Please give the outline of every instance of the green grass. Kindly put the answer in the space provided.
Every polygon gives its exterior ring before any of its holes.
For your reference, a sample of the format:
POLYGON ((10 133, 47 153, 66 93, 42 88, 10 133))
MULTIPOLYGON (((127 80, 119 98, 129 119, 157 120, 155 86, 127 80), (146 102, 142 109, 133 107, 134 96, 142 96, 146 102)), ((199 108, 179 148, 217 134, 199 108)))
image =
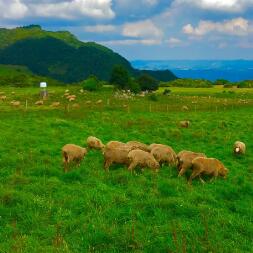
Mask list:
POLYGON ((65 88, 56 87, 50 89, 51 96, 42 108, 34 106, 34 101, 38 100, 38 90, 34 88, 25 89, 1 88, 8 99, 0 104, 0 252, 151 252, 252 252, 253 216, 253 121, 252 117, 253 109, 251 95, 245 95, 247 104, 240 102, 241 94, 222 98, 211 93, 211 99, 207 90, 204 97, 194 98, 197 104, 192 104, 193 98, 191 94, 182 96, 173 90, 171 97, 159 95, 157 103, 141 96, 132 100, 118 100, 112 96, 112 90, 108 88, 100 92, 79 94, 80 87, 70 87, 71 93, 77 94, 77 101, 80 105, 80 109, 66 108, 67 102, 62 98, 65 88), (127 141, 138 140, 147 143, 157 142, 171 145, 177 153, 183 149, 205 152, 208 156, 220 159, 230 170, 227 180, 220 179, 203 185, 195 179, 191 188, 185 178, 178 178, 176 169, 164 166, 157 175, 148 170, 131 175, 124 166, 113 166, 107 175, 103 170, 103 155, 98 151, 90 151, 79 168, 74 168, 68 173, 64 175, 61 160, 61 147, 68 142, 84 146, 88 135, 94 135, 102 139, 105 143, 111 140, 127 141), (235 140, 243 140, 247 145, 247 155, 240 157, 233 157, 231 148, 235 140), (178 121, 188 119, 192 122, 190 129, 178 129, 178 121), (90 100, 94 102, 103 98, 104 106, 86 105, 85 101, 90 100), (22 101, 21 108, 12 108, 9 103, 13 99, 22 101), (54 101, 61 101, 61 107, 53 110, 49 105, 54 101), (182 112, 181 105, 187 105, 191 109, 187 112, 182 112), (27 98, 29 108, 24 107, 27 98), (129 111, 123 105, 129 105, 129 111))

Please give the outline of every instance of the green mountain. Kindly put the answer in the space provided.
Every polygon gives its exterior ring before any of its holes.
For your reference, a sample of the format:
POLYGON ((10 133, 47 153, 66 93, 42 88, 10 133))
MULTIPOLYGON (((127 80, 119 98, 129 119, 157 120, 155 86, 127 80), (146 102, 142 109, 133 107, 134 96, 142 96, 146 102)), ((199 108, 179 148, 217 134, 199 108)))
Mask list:
MULTIPOLYGON (((25 66, 36 75, 47 76, 66 83, 78 82, 85 79, 90 75, 94 75, 103 80, 109 80, 112 70, 115 65, 123 65, 130 73, 133 77, 138 75, 142 72, 134 69, 128 61, 120 55, 105 47, 93 42, 89 42, 85 43, 78 40, 75 36, 70 33, 65 31, 53 32, 42 30, 41 26, 33 25, 25 27, 20 27, 13 29, 0 29, 0 64, 17 65, 25 66)), ((161 81, 167 81, 176 79, 175 75, 169 71, 152 71, 148 73, 161 81)))

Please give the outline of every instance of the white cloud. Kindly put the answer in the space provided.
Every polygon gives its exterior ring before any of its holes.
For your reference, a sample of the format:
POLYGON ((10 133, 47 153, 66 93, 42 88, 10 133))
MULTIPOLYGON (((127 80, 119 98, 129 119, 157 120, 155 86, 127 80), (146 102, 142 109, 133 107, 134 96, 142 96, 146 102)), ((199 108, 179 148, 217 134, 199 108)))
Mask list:
POLYGON ((46 17, 55 17, 69 19, 75 19, 84 16, 95 18, 103 18, 108 19, 112 18, 116 15, 111 8, 112 0, 78 0, 66 1, 67 0, 55 3, 46 3, 30 4, 31 13, 30 14, 35 16, 46 17))
POLYGON ((18 19, 24 17, 27 13, 28 9, 26 5, 24 4, 19 0, 0 0, 0 18, 7 19, 18 19))
POLYGON ((163 36, 163 34, 162 30, 157 27, 151 20, 143 20, 145 21, 141 21, 132 23, 127 23, 123 26, 122 35, 130 37, 141 38, 158 38, 163 36))
POLYGON ((158 39, 142 39, 138 40, 132 39, 134 40, 118 40, 104 41, 100 41, 99 43, 110 46, 115 45, 121 45, 125 46, 136 45, 145 45, 147 46, 158 45, 162 43, 162 41, 158 39))
POLYGON ((183 32, 188 35, 195 36, 203 36, 209 33, 213 32, 217 32, 223 34, 233 35, 238 36, 247 36, 251 31, 251 27, 248 20, 245 19, 240 17, 241 18, 237 18, 220 22, 205 21, 201 20, 198 25, 194 27, 190 24, 185 25, 183 28, 183 32))
POLYGON ((209 10, 213 10, 227 12, 241 12, 245 11, 248 7, 253 7, 253 0, 176 0, 173 2, 173 6, 188 5, 197 7, 203 9, 209 10))
POLYGON ((116 31, 116 26, 110 25, 97 25, 95 26, 87 26, 83 29, 87 32, 96 33, 113 32, 116 31))
POLYGON ((179 39, 174 37, 172 37, 167 40, 165 40, 165 43, 168 43, 170 47, 174 47, 182 45, 183 41, 182 43, 182 40, 179 39))

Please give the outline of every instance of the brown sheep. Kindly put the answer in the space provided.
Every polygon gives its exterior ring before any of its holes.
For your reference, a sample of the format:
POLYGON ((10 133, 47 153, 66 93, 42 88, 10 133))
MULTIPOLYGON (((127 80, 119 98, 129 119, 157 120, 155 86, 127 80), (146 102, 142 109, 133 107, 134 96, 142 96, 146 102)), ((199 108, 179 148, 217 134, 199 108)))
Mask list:
POLYGON ((153 143, 154 144, 150 144, 148 147, 148 151, 151 152, 152 150, 153 149, 157 147, 168 148, 168 147, 171 148, 168 146, 163 144, 159 144, 153 143))
POLYGON ((105 146, 100 139, 97 138, 92 136, 89 136, 87 139, 87 146, 91 149, 96 149, 103 150, 105 146))
POLYGON ((72 108, 80 108, 80 105, 78 103, 74 103, 72 106, 72 108))
POLYGON ((177 164, 177 156, 174 150, 170 147, 156 146, 151 151, 151 153, 158 162, 160 164, 166 163, 170 166, 176 166, 177 164))
POLYGON ((190 125, 190 121, 180 121, 180 127, 184 128, 188 128, 190 125))
POLYGON ((182 111, 189 111, 189 108, 186 106, 182 106, 182 111))
POLYGON ((130 141, 125 144, 129 145, 135 149, 139 149, 144 151, 149 152, 149 149, 147 145, 143 143, 136 141, 130 141))
POLYGON ((186 171, 192 167, 192 162, 195 158, 200 157, 205 157, 207 156, 203 153, 198 153, 190 151, 182 150, 184 151, 179 152, 177 156, 178 164, 179 175, 177 176, 181 176, 184 175, 186 171))
POLYGON ((41 100, 38 101, 37 102, 36 100, 35 105, 40 106, 44 104, 45 103, 41 100))
POLYGON ((55 108, 56 108, 60 106, 60 102, 54 102, 49 106, 55 108))
POLYGON ((101 105, 103 102, 103 100, 100 100, 96 101, 97 106, 98 105, 101 105))
POLYGON ((0 100, 4 101, 5 100, 7 99, 7 96, 0 96, 0 100))
POLYGON ((189 183, 191 184, 192 180, 198 176, 200 178, 201 182, 204 182, 201 177, 201 175, 205 174, 206 175, 210 175, 215 179, 219 176, 226 178, 229 171, 220 161, 214 158, 210 158, 198 157, 199 158, 195 158, 192 162, 192 173, 189 179, 189 183))
POLYGON ((112 141, 107 144, 104 149, 104 168, 107 172, 108 171, 110 166, 114 163, 119 164, 129 165, 129 162, 128 153, 132 150, 131 147, 126 144, 114 141, 112 141))
POLYGON ((233 149, 234 154, 245 154, 246 150, 246 147, 245 143, 244 143, 240 141, 236 141, 234 144, 233 149))
POLYGON ((15 107, 19 107, 21 104, 21 102, 20 101, 16 101, 14 100, 10 102, 11 105, 15 107))
POLYGON ((68 166, 70 163, 71 162, 76 162, 80 167, 80 164, 84 157, 87 153, 87 149, 76 145, 74 144, 67 144, 62 148, 62 152, 64 167, 64 172, 67 172, 68 170, 68 166))
POLYGON ((160 166, 159 164, 151 154, 142 150, 137 149, 129 152, 128 157, 130 164, 128 168, 129 171, 133 171, 137 165, 143 168, 147 167, 150 168, 156 172, 159 171, 160 166))

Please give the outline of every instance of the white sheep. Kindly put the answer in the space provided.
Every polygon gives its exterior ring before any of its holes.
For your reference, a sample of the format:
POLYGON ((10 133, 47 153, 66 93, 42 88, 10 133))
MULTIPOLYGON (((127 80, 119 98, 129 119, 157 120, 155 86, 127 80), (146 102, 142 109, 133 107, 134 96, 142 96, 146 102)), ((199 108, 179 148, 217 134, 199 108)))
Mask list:
POLYGON ((100 139, 97 138, 93 136, 89 136, 87 139, 87 146, 91 149, 96 149, 103 150, 105 146, 100 139))

